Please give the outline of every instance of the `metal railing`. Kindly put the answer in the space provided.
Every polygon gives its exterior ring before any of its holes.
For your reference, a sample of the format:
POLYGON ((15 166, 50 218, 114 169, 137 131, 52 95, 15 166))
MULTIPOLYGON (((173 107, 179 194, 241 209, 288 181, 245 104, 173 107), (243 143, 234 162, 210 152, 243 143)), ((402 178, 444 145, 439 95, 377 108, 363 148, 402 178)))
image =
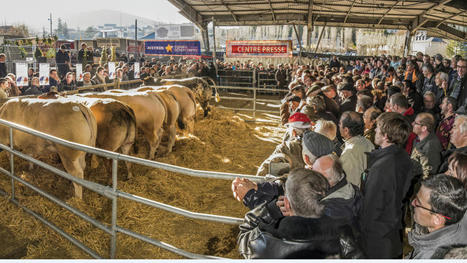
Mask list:
MULTIPOLYGON (((72 142, 8 121, 0 119, 0 124, 9 128, 10 147, 0 143, 0 149, 10 153, 10 171, 0 167, 0 172, 11 178, 11 191, 9 200, 20 207, 26 212, 33 216, 94 258, 104 258, 102 256, 72 236, 37 213, 21 204, 15 197, 15 181, 21 183, 65 209, 78 216, 111 236, 110 241, 110 258, 115 258, 117 249, 117 233, 121 233, 189 258, 202 259, 213 259, 217 257, 192 253, 163 242, 118 226, 117 221, 117 198, 122 198, 184 216, 190 218, 232 224, 240 224, 244 219, 239 218, 193 212, 180 208, 172 206, 118 190, 117 183, 117 169, 118 161, 124 161, 192 176, 218 179, 231 180, 237 177, 246 178, 258 182, 274 177, 263 177, 241 174, 195 170, 191 169, 121 154, 84 145, 72 142), (46 163, 35 159, 28 155, 14 149, 13 129, 77 150, 107 158, 112 159, 112 187, 102 185, 75 177, 46 163), (112 213, 110 226, 103 223, 93 218, 24 180, 15 175, 14 156, 17 156, 62 177, 89 189, 112 200, 112 213)), ((6 191, 0 189, 0 194, 7 195, 6 191)))

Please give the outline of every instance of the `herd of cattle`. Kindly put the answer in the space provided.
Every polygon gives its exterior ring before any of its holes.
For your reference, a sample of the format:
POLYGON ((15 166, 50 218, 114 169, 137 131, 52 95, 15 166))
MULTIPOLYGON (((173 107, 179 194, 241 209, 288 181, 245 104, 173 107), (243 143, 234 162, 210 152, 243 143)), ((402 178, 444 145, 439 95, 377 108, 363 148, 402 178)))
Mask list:
MULTIPOLYGON (((187 79, 168 80, 145 82, 144 86, 128 90, 110 90, 100 93, 84 93, 75 95, 59 97, 55 99, 25 98, 12 98, 0 107, 0 118, 70 141, 107 150, 129 154, 135 142, 137 131, 141 131, 145 140, 149 145, 148 159, 154 159, 156 151, 162 154, 171 152, 175 143, 176 125, 190 133, 193 133, 197 102, 201 106, 206 117, 209 110, 209 101, 212 95, 212 87, 202 78, 189 78, 187 79), (161 142, 163 138, 166 143, 162 147, 161 142)), ((68 147, 21 132, 14 130, 14 147, 34 157, 50 153, 57 153, 66 171, 76 177, 84 179, 85 159, 85 153, 68 147)), ((0 124, 0 143, 9 145, 9 128, 0 124)), ((76 197, 82 199, 82 186, 73 183, 76 197)), ((127 162, 128 175, 131 176, 130 164, 127 162)))

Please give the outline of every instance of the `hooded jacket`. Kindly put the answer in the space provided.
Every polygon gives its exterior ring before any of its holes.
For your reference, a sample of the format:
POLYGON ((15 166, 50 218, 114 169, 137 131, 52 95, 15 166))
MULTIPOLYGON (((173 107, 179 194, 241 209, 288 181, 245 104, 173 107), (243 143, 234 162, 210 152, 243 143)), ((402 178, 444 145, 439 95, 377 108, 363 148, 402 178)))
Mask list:
POLYGON ((462 246, 467 246, 467 211, 458 223, 446 226, 442 228, 427 234, 423 234, 421 227, 416 227, 413 231, 408 233, 408 242, 414 249, 409 256, 410 259, 436 259, 443 258, 446 253, 452 248, 462 246))

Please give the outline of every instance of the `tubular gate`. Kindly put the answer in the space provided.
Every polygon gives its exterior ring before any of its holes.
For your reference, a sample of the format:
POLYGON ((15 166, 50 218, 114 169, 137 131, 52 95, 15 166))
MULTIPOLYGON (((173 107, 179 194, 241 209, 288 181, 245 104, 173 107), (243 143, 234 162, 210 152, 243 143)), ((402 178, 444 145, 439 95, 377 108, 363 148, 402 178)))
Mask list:
MULTIPOLYGON (((118 226, 117 221, 117 198, 123 198, 191 218, 230 224, 240 224, 244 219, 224 216, 200 213, 190 211, 117 190, 117 168, 118 161, 128 161, 137 164, 192 176, 197 177, 231 180, 237 177, 242 178, 247 178, 254 181, 263 181, 269 178, 241 174, 218 172, 195 170, 121 154, 92 147, 68 141, 7 121, 0 119, 0 124, 9 127, 10 146, 0 144, 0 149, 10 153, 10 172, 0 166, 0 172, 11 178, 11 191, 9 200, 61 235, 94 258, 105 258, 96 252, 35 212, 24 206, 15 198, 15 181, 19 182, 83 219, 111 236, 109 258, 115 258, 117 247, 117 233, 121 233, 189 258, 200 259, 213 259, 217 257, 192 253, 132 231, 118 226), (75 177, 61 170, 14 149, 13 129, 75 149, 107 158, 112 159, 112 187, 102 185, 75 177), (112 200, 112 213, 110 227, 71 206, 15 175, 14 166, 14 155, 22 158, 51 172, 87 188, 112 200)), ((0 189, 0 195, 9 196, 6 192, 0 189)))

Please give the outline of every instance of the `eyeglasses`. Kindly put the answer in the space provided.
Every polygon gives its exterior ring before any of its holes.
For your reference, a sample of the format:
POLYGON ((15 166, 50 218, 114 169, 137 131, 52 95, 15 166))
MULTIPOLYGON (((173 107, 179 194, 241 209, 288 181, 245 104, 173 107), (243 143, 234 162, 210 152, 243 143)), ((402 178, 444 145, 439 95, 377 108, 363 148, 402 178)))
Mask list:
POLYGON ((438 214, 443 217, 447 219, 448 220, 452 220, 452 218, 441 214, 441 213, 435 211, 435 210, 427 208, 421 205, 420 204, 420 200, 419 202, 418 198, 414 198, 412 203, 414 207, 419 208, 421 208, 428 211, 432 213, 438 214))
POLYGON ((413 124, 417 125, 422 126, 422 124, 414 121, 413 124))
POLYGON ((457 68, 467 68, 467 66, 457 65, 457 68))

